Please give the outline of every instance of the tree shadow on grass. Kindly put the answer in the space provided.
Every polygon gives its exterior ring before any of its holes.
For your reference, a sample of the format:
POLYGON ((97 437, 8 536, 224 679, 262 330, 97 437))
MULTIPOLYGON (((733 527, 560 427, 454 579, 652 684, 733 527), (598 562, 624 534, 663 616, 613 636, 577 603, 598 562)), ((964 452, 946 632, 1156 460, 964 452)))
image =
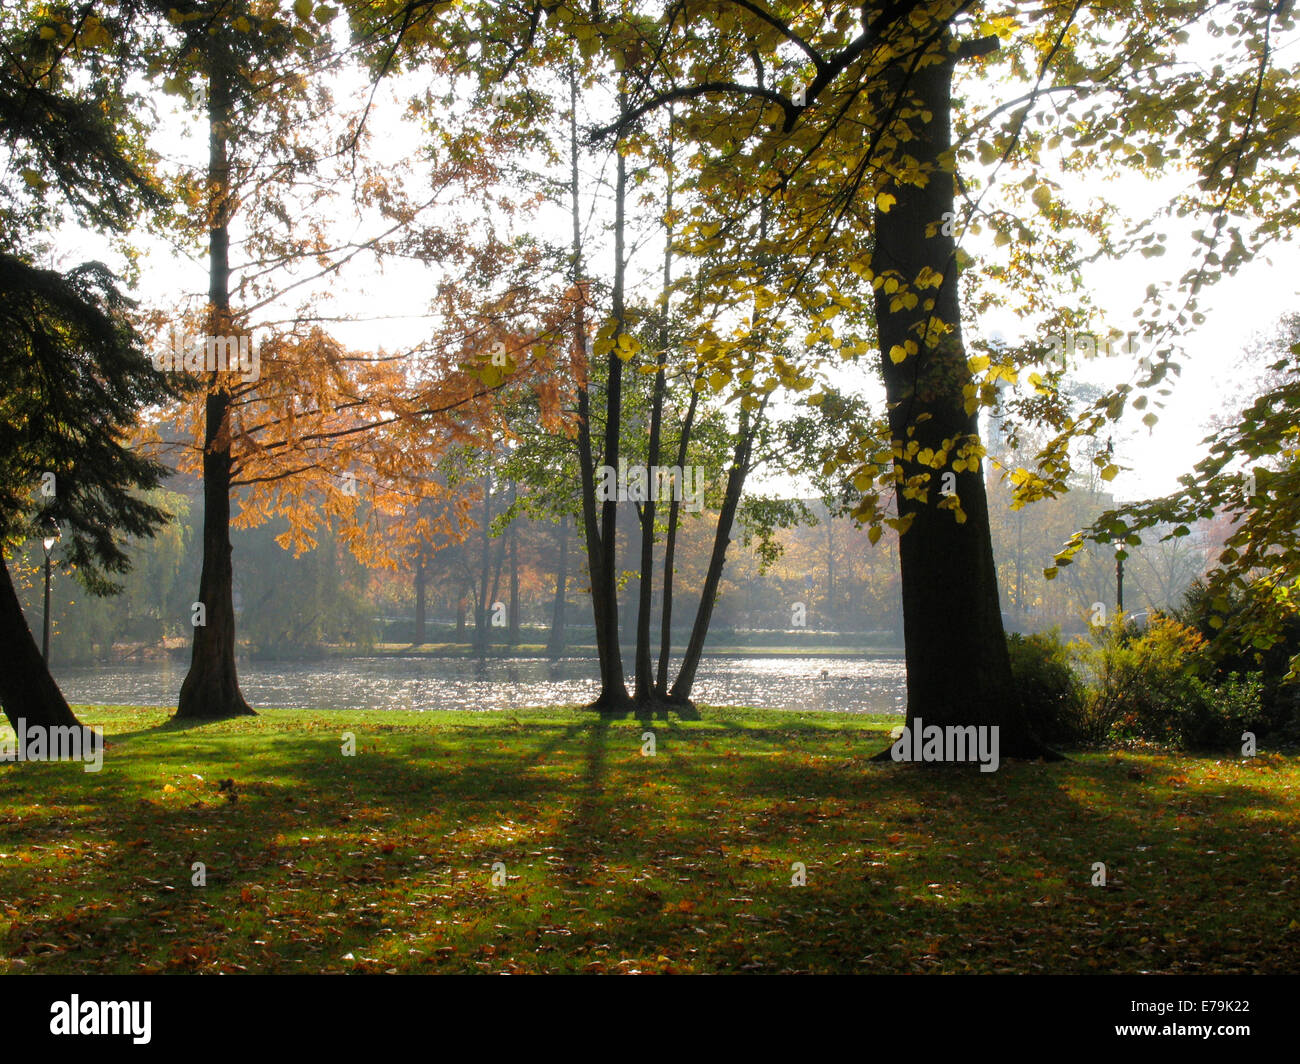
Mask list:
POLYGON ((0 817, 0 846, 36 856, 37 868, 0 862, 0 897, 22 899, 23 918, 2 946, 45 970, 208 970, 222 961, 258 971, 347 970, 374 962, 410 970, 498 970, 506 957, 564 970, 659 958, 705 970, 960 970, 965 958, 982 970, 1204 970, 1238 954, 1266 967, 1295 963, 1296 951, 1267 898, 1297 859, 1295 835, 1274 829, 1287 807, 1275 793, 1247 783, 1178 784, 1173 758, 1089 759, 1051 767, 1016 762, 993 774, 865 764, 862 758, 783 753, 768 735, 666 728, 654 758, 641 758, 632 728, 590 720, 519 729, 441 727, 389 749, 386 733, 358 728, 358 757, 342 758, 336 739, 308 729, 279 736, 209 732, 198 746, 150 751, 146 738, 98 777, 72 765, 28 766, 0 778, 6 816, 0 817), (488 883, 496 859, 517 877, 497 891, 488 883), (1091 888, 1092 862, 1107 862, 1112 886, 1091 888), (214 787, 220 775, 237 779, 235 803, 214 787), (194 861, 208 864, 208 887, 190 885, 194 861), (581 747, 552 767, 546 760, 581 736, 581 747), (806 864, 807 885, 791 886, 793 861, 806 864), (52 798, 47 770, 66 773, 52 798), (1273 960, 1260 953, 1272 935, 1273 960))

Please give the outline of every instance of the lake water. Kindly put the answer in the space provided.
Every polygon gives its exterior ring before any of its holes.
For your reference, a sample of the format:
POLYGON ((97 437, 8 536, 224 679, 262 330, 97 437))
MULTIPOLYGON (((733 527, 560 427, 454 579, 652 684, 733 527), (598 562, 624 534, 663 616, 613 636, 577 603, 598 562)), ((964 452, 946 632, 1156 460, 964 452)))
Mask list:
MULTIPOLYGON (((239 673, 242 692, 253 707, 292 708, 492 711, 539 705, 590 702, 598 693, 594 660, 497 659, 479 663, 466 659, 394 656, 306 663, 252 663, 241 665, 239 673)), ((698 671, 693 697, 698 703, 848 713, 905 713, 905 671, 902 656, 846 657, 780 657, 706 657, 698 671)), ((187 667, 182 663, 163 663, 53 669, 69 703, 174 706, 187 667)))

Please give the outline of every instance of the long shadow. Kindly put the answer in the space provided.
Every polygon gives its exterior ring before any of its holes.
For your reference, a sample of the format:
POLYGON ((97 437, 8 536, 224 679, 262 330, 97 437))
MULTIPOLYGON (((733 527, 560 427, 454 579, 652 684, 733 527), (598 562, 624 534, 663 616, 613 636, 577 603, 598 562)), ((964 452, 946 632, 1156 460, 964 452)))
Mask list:
MULTIPOLYGON (((128 972, 136 963, 166 964, 172 938, 135 939, 141 929, 177 925, 243 956, 251 947, 236 935, 245 913, 266 905, 277 920, 302 899, 336 916, 322 945, 272 940, 258 971, 340 970, 342 955, 381 952, 387 942, 375 901, 416 890, 432 898, 418 911, 456 921, 483 921, 478 941, 492 943, 499 921, 567 923, 628 956, 703 950, 709 967, 735 967, 746 961, 723 937, 742 930, 751 950, 767 950, 758 970, 928 970, 927 938, 1012 967, 1040 954, 1051 970, 1085 970, 1083 957, 1129 971, 1143 964, 1152 919, 1188 923, 1193 964, 1212 964, 1212 948, 1243 952, 1206 912, 1231 912, 1240 891, 1261 895, 1271 883, 1242 883, 1234 852, 1273 859, 1281 880, 1296 851, 1293 837, 1262 833, 1258 816, 1290 808, 1273 793, 1245 783, 1202 784, 1157 801, 1150 788, 1174 770, 1161 758, 1128 758, 1124 772, 1103 759, 1046 767, 1021 762, 992 774, 925 771, 908 766, 847 768, 841 760, 748 756, 744 746, 712 776, 699 740, 719 733, 671 728, 656 756, 611 788, 611 723, 596 718, 536 734, 539 755, 587 733, 578 774, 550 779, 517 749, 495 750, 496 731, 449 727, 420 738, 436 748, 384 751, 381 734, 357 736, 378 746, 346 760, 333 739, 294 731, 241 767, 238 734, 210 734, 200 747, 147 759, 160 784, 197 766, 203 775, 234 775, 238 800, 228 803, 207 780, 185 805, 159 794, 143 799, 138 778, 109 772, 97 777, 69 764, 58 803, 33 764, 0 776, 5 805, 30 807, 20 818, 0 817, 3 843, 59 844, 54 891, 78 899, 78 881, 108 897, 117 925, 107 926, 103 907, 78 903, 56 920, 25 917, 37 939, 63 945, 90 972, 102 961, 128 972), (542 867, 542 881, 562 884, 578 906, 600 913, 601 930, 522 897, 493 899, 477 886, 498 854, 511 866, 542 867), (787 868, 771 854, 809 855, 809 886, 792 892, 787 868), (1108 862, 1119 885, 1091 891, 1086 877, 1093 859, 1108 862), (713 913, 699 935, 690 912, 665 908, 682 897, 713 913), (555 807, 568 810, 551 834, 526 830, 555 807), (206 858, 212 876, 206 889, 189 886, 190 865, 206 858), (1046 903, 1056 934, 1026 921, 1046 903), (498 828, 510 818, 525 836, 502 844, 498 828), (333 832, 348 840, 333 848, 315 838, 333 832), (548 868, 533 855, 550 851, 562 862, 548 868), (669 785, 679 792, 673 806, 657 797, 669 785), (60 805, 93 810, 69 819, 60 805)), ((22 865, 0 864, 0 896, 23 899, 36 887, 22 865)), ((1255 936, 1262 943, 1282 931, 1266 922, 1255 936)), ((439 965, 473 971, 459 956, 439 965)), ((387 912, 390 927, 413 916, 387 912)), ((122 751, 143 762, 151 751, 122 751)))

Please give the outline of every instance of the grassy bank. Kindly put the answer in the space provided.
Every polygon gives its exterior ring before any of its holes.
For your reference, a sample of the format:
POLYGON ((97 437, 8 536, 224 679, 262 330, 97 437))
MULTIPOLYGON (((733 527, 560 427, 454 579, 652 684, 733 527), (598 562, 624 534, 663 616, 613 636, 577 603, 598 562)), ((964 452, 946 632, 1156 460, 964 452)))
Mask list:
POLYGON ((257 718, 187 729, 164 727, 165 711, 93 707, 80 712, 115 740, 98 774, 74 764, 0 764, 0 972, 421 972, 532 971, 1223 972, 1300 970, 1297 810, 1300 758, 1267 753, 1250 760, 1155 753, 1080 753, 1064 764, 1006 763, 993 775, 870 763, 896 719, 707 709, 701 722, 654 722, 656 756, 643 756, 641 722, 600 723, 573 708, 482 715, 269 711, 257 718), (1093 862, 1107 863, 1109 886, 1092 887, 1093 862), (341 754, 344 731, 356 734, 356 756, 341 754), (795 861, 806 867, 806 886, 791 886, 795 861), (192 885, 196 861, 206 867, 206 886, 192 885))

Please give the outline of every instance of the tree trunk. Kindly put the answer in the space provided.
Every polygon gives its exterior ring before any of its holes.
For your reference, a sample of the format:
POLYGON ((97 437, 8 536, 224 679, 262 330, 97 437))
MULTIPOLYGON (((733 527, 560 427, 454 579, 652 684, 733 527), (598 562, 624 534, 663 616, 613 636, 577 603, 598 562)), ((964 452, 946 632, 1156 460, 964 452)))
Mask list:
POLYGON ((566 643, 566 602, 567 582, 568 514, 561 514, 558 536, 559 540, 556 584, 551 627, 547 649, 549 655, 553 657, 562 656, 566 643))
MULTIPOLYGON (((669 698, 668 671, 671 656, 675 553, 680 517, 681 501, 674 494, 669 507, 669 517, 665 543, 663 583, 663 594, 661 608, 661 641, 656 682, 657 696, 665 701, 669 698)), ((687 411, 683 421, 677 455, 676 466, 683 471, 684 476, 689 444, 698 403, 699 392, 692 389, 687 411)))
POLYGON ((426 558, 424 550, 421 546, 416 552, 414 573, 415 617, 415 627, 413 645, 418 646, 424 645, 427 641, 427 627, 426 558))
MULTIPOLYGON (((907 458, 895 462, 903 479, 929 475, 928 498, 905 498, 901 482, 896 491, 899 518, 912 520, 899 539, 907 677, 909 726, 922 717, 925 725, 998 726, 1002 756, 1037 756, 1043 752, 1025 724, 1013 683, 1001 618, 982 463, 958 471, 928 466, 907 458), (966 519, 961 522, 940 493, 945 471, 955 474, 955 492, 966 519)), ((957 445, 978 438, 978 416, 965 410, 963 388, 972 381, 961 336, 954 237, 944 232, 943 222, 955 216, 950 123, 951 81, 955 61, 950 53, 946 61, 912 71, 907 90, 934 118, 906 148, 933 175, 925 188, 900 182, 889 187, 897 201, 886 212, 876 208, 873 268, 878 277, 895 270, 901 284, 912 286, 925 266, 944 278, 928 310, 929 288, 916 288, 917 307, 900 310, 882 286, 876 290, 876 310, 892 438, 956 458, 957 445), (932 316, 949 328, 945 334, 927 344, 923 333, 932 316), (888 352, 910 341, 920 349, 895 365, 888 352)))
MULTIPOLYGON (((604 710, 619 710, 629 704, 621 653, 618 613, 617 568, 616 563, 619 500, 615 498, 602 502, 600 518, 601 559, 599 582, 602 610, 598 624, 603 625, 605 654, 602 672, 602 692, 593 707, 604 710)), ((614 276, 612 289, 611 310, 615 325, 613 340, 617 341, 624 329, 625 239, 627 168, 625 156, 618 151, 616 162, 614 240, 614 276)), ((608 467, 618 470, 621 438, 623 361, 613 349, 607 357, 606 414, 602 462, 608 467)), ((620 106, 625 106, 625 98, 620 92, 620 106)))
MULTIPOLYGON (((656 370, 652 393, 650 433, 647 460, 647 483, 649 490, 641 513, 641 548, 635 667, 635 702, 646 705, 656 699, 657 692, 651 653, 651 636, 653 575, 653 556, 658 478, 652 480, 651 471, 660 461, 663 406, 666 387, 665 368, 670 337, 670 309, 673 238, 671 221, 666 221, 660 305, 662 314, 656 370)), ((665 197, 665 219, 671 219, 673 206, 673 182, 669 175, 665 197)), ((673 156, 673 115, 670 107, 668 121, 669 144, 666 163, 670 173, 673 156)))
MULTIPOLYGON (((509 644, 516 647, 520 641, 521 626, 519 590, 518 534, 518 515, 512 518, 508 532, 510 563, 509 600, 509 644)), ((513 504, 517 487, 511 482, 511 500, 513 504)))
POLYGON ((29 727, 80 727, 81 723, 72 711, 50 673, 27 623, 4 559, 0 556, 0 646, 4 647, 6 659, 0 671, 0 705, 13 728, 21 733, 20 719, 29 727))
POLYGON ((827 577, 826 609, 827 621, 834 625, 836 606, 834 595, 835 579, 834 564, 833 519, 831 509, 828 505, 826 511, 826 521, 827 561, 826 565, 827 577))
POLYGON ((742 408, 737 443, 717 524, 714 543, 692 631, 677 678, 669 694, 669 702, 688 705, 695 676, 703 651, 725 561, 725 556, 748 469, 751 449, 764 410, 761 406, 753 415, 753 425, 750 424, 750 413, 742 408))
POLYGON ((480 531, 481 558, 475 616, 474 653, 481 658, 485 655, 489 641, 488 632, 488 619, 491 570, 491 542, 490 535, 491 513, 491 491, 492 483, 491 472, 486 472, 483 479, 483 507, 480 531))
MULTIPOLYGON (((232 467, 229 415, 231 400, 227 386, 214 371, 210 378, 205 411, 206 418, 203 463, 203 556, 198 599, 206 615, 204 625, 194 625, 194 641, 190 668, 181 688, 176 718, 207 720, 253 714, 239 688, 236 669, 232 550, 230 539, 230 499, 232 467)), ((230 80, 221 58, 211 60, 209 104, 210 148, 208 179, 211 199, 209 321, 210 336, 228 335, 231 328, 229 296, 229 222, 231 210, 227 135, 231 108, 230 80)))
POLYGON ((489 642, 491 637, 491 628, 495 626, 491 621, 495 620, 497 611, 500 580, 506 552, 506 535, 501 535, 498 539, 495 561, 493 567, 491 587, 488 599, 491 617, 488 627, 488 636, 489 642))

